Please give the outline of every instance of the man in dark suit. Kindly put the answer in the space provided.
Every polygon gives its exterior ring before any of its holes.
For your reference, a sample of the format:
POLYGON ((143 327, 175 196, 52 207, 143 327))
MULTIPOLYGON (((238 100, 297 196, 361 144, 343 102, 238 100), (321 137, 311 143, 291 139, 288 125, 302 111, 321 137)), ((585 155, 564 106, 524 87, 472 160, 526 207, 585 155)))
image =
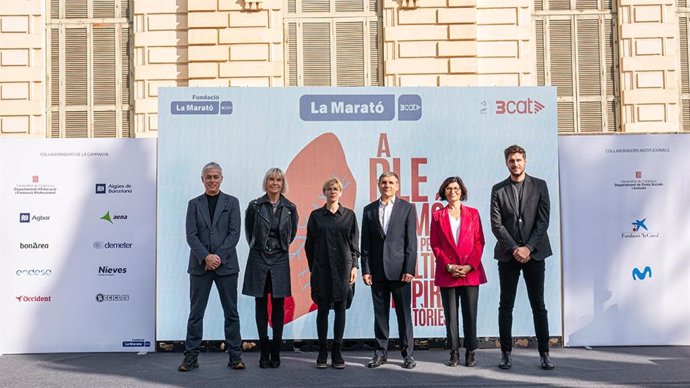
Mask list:
POLYGON ((396 197, 399 187, 399 178, 394 172, 385 172, 379 178, 378 183, 380 198, 366 206, 363 211, 361 245, 361 265, 364 283, 371 287, 375 318, 374 322, 377 345, 374 356, 366 367, 375 368, 387 362, 387 354, 389 331, 390 300, 392 295, 398 324, 401 350, 404 360, 403 367, 410 370, 417 365, 413 357, 414 346, 413 331, 411 316, 411 282, 416 272, 417 248, 416 221, 416 212, 414 206, 405 200, 396 197))
POLYGON ((493 186, 491 197, 491 227, 497 241, 494 251, 494 256, 498 261, 498 268, 500 285, 499 330, 502 354, 499 369, 509 369, 512 365, 511 353, 512 347, 512 315, 519 277, 522 270, 531 307, 540 356, 542 369, 553 369, 554 365, 549 356, 549 333, 547 312, 544 302, 545 258, 551 256, 552 252, 547 232, 550 214, 550 203, 548 189, 545 181, 525 174, 526 158, 526 151, 518 145, 512 145, 503 152, 511 176, 493 186))
POLYGON ((211 161, 203 167, 201 179, 205 188, 205 193, 189 201, 186 218, 186 232, 187 242, 190 247, 188 271, 190 278, 190 313, 188 319, 184 361, 178 367, 179 371, 186 372, 198 367, 198 355, 203 335, 203 319, 212 284, 216 284, 224 314, 225 340, 229 355, 228 365, 233 369, 244 369, 245 366, 241 358, 240 322, 237 307, 237 289, 239 268, 236 249, 240 234, 241 224, 239 202, 237 198, 221 192, 220 188, 223 178, 221 166, 211 161))

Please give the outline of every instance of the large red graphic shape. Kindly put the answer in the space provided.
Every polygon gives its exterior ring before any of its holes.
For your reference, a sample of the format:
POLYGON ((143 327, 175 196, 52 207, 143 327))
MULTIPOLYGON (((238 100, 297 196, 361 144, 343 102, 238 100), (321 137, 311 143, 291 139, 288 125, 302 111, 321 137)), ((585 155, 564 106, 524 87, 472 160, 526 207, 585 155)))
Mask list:
POLYGON ((307 144, 295 157, 286 170, 286 177, 289 187, 288 198, 296 204, 300 218, 296 237, 290 248, 290 259, 292 290, 292 297, 285 299, 285 324, 317 309, 311 298, 310 275, 304 246, 308 219, 311 211, 324 205, 325 199, 322 190, 323 183, 328 179, 337 178, 343 183, 343 194, 339 202, 345 207, 353 209, 355 204, 356 194, 356 182, 348 166, 344 151, 338 138, 332 133, 325 133, 307 144))

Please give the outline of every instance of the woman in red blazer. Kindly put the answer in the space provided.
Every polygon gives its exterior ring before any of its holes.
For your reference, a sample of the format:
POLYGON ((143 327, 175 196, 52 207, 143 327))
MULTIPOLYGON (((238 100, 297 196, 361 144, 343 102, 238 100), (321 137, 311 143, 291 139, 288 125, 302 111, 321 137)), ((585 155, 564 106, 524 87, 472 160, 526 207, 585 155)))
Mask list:
POLYGON ((477 210, 461 203, 467 199, 467 190, 460 177, 449 177, 441 185, 438 192, 439 198, 448 202, 447 206, 434 212, 432 216, 430 235, 430 242, 436 261, 435 284, 439 286, 446 320, 447 339, 451 350, 448 366, 458 366, 459 360, 458 310, 461 306, 463 324, 466 366, 471 367, 475 366, 475 350, 478 346, 477 337, 477 309, 479 285, 488 282, 481 261, 485 242, 480 217, 477 210))

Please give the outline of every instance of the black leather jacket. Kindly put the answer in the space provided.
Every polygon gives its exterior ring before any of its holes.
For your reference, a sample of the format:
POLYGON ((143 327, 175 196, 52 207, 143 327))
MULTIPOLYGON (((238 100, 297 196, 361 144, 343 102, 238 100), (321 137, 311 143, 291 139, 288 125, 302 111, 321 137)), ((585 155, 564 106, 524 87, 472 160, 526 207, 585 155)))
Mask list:
MULTIPOLYGON (((270 232, 272 207, 267 195, 265 195, 250 202, 246 211, 245 220, 245 233, 250 248, 262 251, 265 249, 267 240, 270 232)), ((296 205, 290 201, 281 194, 281 196, 276 213, 280 218, 279 223, 280 239, 280 248, 284 251, 289 251, 289 246, 294 239, 297 233, 298 215, 296 205)))

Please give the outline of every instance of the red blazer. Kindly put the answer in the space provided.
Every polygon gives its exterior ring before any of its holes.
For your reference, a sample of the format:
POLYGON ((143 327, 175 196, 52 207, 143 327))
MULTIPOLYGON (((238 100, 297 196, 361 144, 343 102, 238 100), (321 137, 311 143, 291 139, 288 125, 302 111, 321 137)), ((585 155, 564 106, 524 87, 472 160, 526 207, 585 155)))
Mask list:
POLYGON ((474 208, 462 205, 461 210, 461 222, 459 244, 455 243, 451 229, 448 213, 448 207, 435 211, 432 215, 430 231, 430 242, 436 261, 435 284, 440 287, 475 286, 488 282, 481 261, 481 259, 485 243, 479 212, 474 208), (448 264, 471 265, 473 270, 469 272, 465 278, 454 278, 444 269, 448 264))

